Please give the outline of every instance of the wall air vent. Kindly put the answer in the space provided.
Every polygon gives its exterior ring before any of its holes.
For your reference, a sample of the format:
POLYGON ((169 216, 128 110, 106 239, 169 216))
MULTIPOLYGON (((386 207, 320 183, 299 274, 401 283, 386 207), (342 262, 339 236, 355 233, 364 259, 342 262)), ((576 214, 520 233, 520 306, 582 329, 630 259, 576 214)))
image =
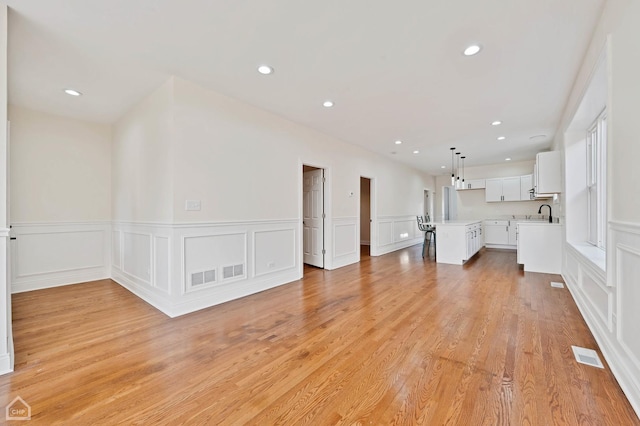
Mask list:
POLYGON ((228 279, 244 275, 244 264, 238 264, 236 265, 224 266, 223 269, 223 279, 228 279))
POLYGON ((196 286, 204 284, 204 273, 202 272, 191 273, 191 284, 192 286, 196 286))
POLYGON ((211 283, 216 281, 216 270, 215 269, 209 270, 199 272, 195 272, 191 274, 191 286, 193 287, 211 283))

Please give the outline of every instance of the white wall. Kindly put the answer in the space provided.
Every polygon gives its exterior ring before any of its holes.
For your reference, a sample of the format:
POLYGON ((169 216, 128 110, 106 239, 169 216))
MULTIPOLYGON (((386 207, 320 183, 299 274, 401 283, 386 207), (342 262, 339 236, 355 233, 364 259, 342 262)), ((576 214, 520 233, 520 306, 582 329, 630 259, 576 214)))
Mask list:
POLYGON ((173 79, 169 79, 166 83, 141 101, 119 120, 115 124, 113 134, 112 157, 112 219, 120 221, 131 221, 161 223, 173 222, 173 177, 172 144, 174 136, 173 123, 173 79))
MULTIPOLYGON (((527 215, 536 214, 540 205, 545 203, 550 204, 549 200, 504 202, 485 202, 485 189, 472 190, 456 191, 457 197, 457 218, 461 220, 472 219, 485 219, 509 217, 513 215, 527 215)), ((532 174, 535 160, 528 161, 508 162, 494 165, 471 167, 465 167, 465 180, 510 177, 532 174)), ((436 220, 442 220, 442 186, 450 186, 450 174, 436 177, 436 185, 439 191, 436 195, 435 216, 436 220)), ((554 217, 557 211, 553 211, 554 217)))
POLYGON ((111 130, 109 125, 91 123, 52 115, 11 105, 9 112, 9 118, 11 122, 11 167, 10 171, 11 205, 11 223, 39 223, 93 221, 109 221, 111 213, 111 130))
POLYGON ((10 180, 12 233, 16 239, 11 242, 11 291, 18 292, 107 278, 110 274, 111 158, 111 126, 61 117, 10 105, 9 116, 11 121, 10 180))
POLYGON ((608 191, 608 236, 605 262, 598 262, 597 249, 576 241, 587 232, 576 228, 587 224, 585 218, 568 223, 563 270, 563 275, 577 304, 599 345, 610 367, 635 410, 640 415, 640 323, 638 276, 640 272, 640 197, 636 196, 636 187, 640 177, 640 170, 636 163, 640 156, 638 108, 640 93, 640 52, 636 46, 640 36, 640 2, 625 0, 608 0, 605 8, 579 71, 553 145, 564 152, 567 190, 564 198, 568 222, 585 206, 585 196, 579 192, 585 169, 577 164, 574 149, 583 150, 580 146, 582 138, 575 124, 593 75, 597 74, 598 60, 606 50, 608 94, 607 104, 608 140, 607 185, 608 191))
POLYGON ((13 345, 11 329, 11 296, 8 273, 8 258, 7 187, 7 136, 7 50, 8 28, 8 7, 1 3, 0 8, 0 375, 13 370, 13 345))

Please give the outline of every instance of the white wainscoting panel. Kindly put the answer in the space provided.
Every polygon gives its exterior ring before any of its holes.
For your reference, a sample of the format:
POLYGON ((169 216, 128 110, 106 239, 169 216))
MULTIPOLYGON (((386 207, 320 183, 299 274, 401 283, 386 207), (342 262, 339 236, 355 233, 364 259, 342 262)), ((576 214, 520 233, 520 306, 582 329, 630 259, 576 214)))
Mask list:
POLYGON ((121 232, 113 230, 112 233, 112 240, 111 244, 112 248, 112 258, 111 256, 113 266, 121 268, 122 262, 122 251, 121 232))
POLYGON ((355 217, 337 217, 333 219, 333 229, 332 234, 333 245, 332 250, 327 252, 333 254, 332 265, 331 269, 336 269, 351 264, 357 263, 360 258, 359 225, 359 218, 355 217))
POLYGON ((255 293, 299 279, 303 275, 298 243, 299 220, 294 220, 246 222, 181 224, 124 223, 114 223, 114 233, 121 233, 114 240, 121 240, 122 270, 115 263, 112 267, 112 279, 169 316, 174 317, 255 293), (192 285, 193 273, 208 277, 203 284, 192 285))
POLYGON ((123 231, 123 249, 124 257, 122 270, 134 278, 146 284, 151 285, 151 270, 152 248, 151 242, 153 238, 151 234, 123 231))
POLYGON ((258 277, 295 268, 296 256, 296 236, 295 227, 286 229, 266 230, 254 231, 253 250, 254 277, 258 277))
POLYGON ((389 245, 393 244, 393 221, 389 220, 380 219, 378 222, 378 242, 377 246, 380 248, 389 245))
POLYGON ((154 236, 154 255, 153 259, 154 283, 155 287, 168 294, 170 293, 170 238, 165 236, 154 236))
POLYGON ((640 275, 640 223, 622 223, 611 221, 608 229, 609 239, 607 251, 606 273, 584 253, 585 250, 567 243, 563 268, 563 276, 572 295, 585 320, 598 343, 600 348, 612 371, 637 414, 640 416, 640 308, 640 287, 638 279, 640 275))
POLYGON ((417 244, 421 244, 423 240, 423 235, 420 231, 416 232, 417 227, 416 216, 413 215, 409 216, 382 216, 377 219, 379 236, 377 250, 372 250, 376 255, 380 255, 388 253, 417 244))
POLYGON ((120 222, 114 222, 112 226, 113 230, 113 259, 111 269, 111 278, 115 281, 153 306, 166 313, 171 305, 171 255, 172 229, 169 225, 120 222))
POLYGON ((11 288, 14 293, 108 278, 110 274, 111 236, 110 223, 63 223, 13 224, 12 233, 16 239, 11 241, 11 288))

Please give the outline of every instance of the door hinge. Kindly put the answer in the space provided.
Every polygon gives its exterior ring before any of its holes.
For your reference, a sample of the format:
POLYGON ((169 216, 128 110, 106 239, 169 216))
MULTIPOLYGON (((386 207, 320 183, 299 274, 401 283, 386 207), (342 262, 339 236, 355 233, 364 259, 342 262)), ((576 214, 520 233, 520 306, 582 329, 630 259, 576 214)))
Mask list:
POLYGON ((325 213, 323 213, 322 216, 323 219, 327 218, 326 217, 325 213))
POLYGON ((323 256, 325 253, 326 255, 326 251, 324 248, 322 251, 323 256))
POLYGON ((324 176, 322 179, 323 184, 325 181, 326 183, 326 180, 324 176))

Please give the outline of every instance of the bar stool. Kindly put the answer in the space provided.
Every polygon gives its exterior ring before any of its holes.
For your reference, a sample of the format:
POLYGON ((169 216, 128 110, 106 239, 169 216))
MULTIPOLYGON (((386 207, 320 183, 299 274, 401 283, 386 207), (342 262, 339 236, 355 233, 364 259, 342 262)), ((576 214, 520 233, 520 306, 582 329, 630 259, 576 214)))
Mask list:
POLYGON ((425 247, 428 256, 430 250, 431 240, 433 237, 434 253, 434 257, 436 253, 436 230, 435 226, 428 225, 429 221, 428 216, 417 216, 417 222, 419 230, 424 232, 425 236, 423 244, 422 257, 425 258, 425 247))

